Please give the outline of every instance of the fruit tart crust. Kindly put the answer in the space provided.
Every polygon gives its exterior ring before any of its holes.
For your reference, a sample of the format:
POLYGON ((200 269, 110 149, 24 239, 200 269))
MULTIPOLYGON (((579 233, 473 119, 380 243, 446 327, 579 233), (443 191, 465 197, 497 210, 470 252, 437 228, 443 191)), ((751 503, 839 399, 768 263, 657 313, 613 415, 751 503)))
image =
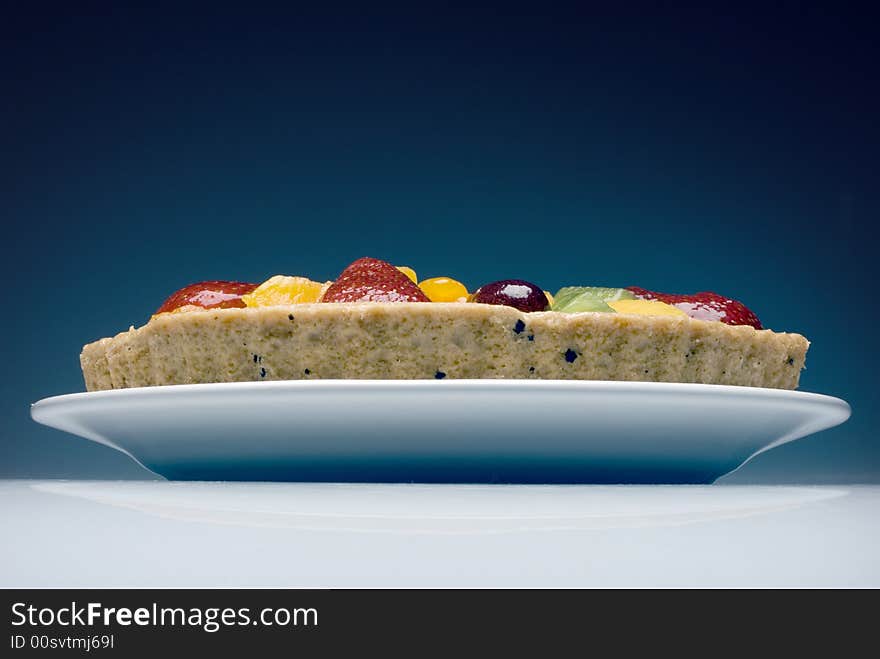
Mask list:
POLYGON ((87 390, 195 383, 314 379, 378 379, 481 378, 613 380, 703 383, 796 389, 809 344, 804 336, 676 316, 653 316, 611 313, 523 312, 511 307, 471 303, 320 303, 254 308, 217 309, 157 314, 146 325, 85 345, 80 357, 87 390))

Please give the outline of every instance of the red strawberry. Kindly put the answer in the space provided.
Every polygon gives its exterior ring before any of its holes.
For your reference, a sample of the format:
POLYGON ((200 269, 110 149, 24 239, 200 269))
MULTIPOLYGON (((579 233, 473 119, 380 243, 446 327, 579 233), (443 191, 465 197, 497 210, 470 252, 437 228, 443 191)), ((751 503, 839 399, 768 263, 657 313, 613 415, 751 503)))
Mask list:
POLYGON ((207 309, 220 308, 242 308, 247 305, 241 300, 241 296, 252 292, 259 285, 250 283, 218 280, 195 283, 178 290, 170 296, 155 313, 167 312, 186 305, 196 305, 207 309))
POLYGON ((701 292, 689 295, 668 294, 649 291, 638 287, 626 287, 639 298, 664 302, 680 309, 693 318, 711 321, 717 321, 732 325, 749 325, 757 329, 762 329, 761 323, 757 316, 741 302, 728 298, 712 292, 701 292))
POLYGON ((390 264, 375 258, 363 257, 350 264, 326 291, 322 298, 322 302, 430 302, 429 298, 406 275, 390 264))

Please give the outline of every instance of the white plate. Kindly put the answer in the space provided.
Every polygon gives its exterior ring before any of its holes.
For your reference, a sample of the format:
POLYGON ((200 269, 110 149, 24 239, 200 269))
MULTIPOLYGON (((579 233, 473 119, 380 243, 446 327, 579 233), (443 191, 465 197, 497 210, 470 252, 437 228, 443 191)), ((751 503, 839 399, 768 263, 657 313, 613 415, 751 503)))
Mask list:
POLYGON ((714 385, 592 381, 503 380, 321 380, 178 385, 71 394, 44 399, 31 406, 34 420, 118 449, 152 471, 174 480, 227 480, 421 482, 620 483, 708 483, 733 470, 758 453, 846 421, 851 407, 841 399, 805 392, 714 385))

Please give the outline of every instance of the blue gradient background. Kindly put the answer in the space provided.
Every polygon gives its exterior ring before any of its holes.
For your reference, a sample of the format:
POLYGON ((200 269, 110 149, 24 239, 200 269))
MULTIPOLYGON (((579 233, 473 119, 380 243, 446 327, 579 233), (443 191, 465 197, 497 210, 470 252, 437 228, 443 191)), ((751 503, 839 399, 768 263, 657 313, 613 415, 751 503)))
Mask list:
POLYGON ((260 281, 277 272, 330 279, 355 257, 370 255, 413 266, 422 276, 453 275, 473 287, 498 278, 525 278, 552 290, 567 284, 637 285, 673 292, 715 290, 744 300, 770 328, 801 332, 813 341, 801 389, 837 395, 853 404, 853 418, 843 426, 764 454, 729 479, 738 482, 879 482, 880 470, 876 389, 877 263, 873 228, 878 209, 878 50, 872 22, 854 13, 807 10, 794 3, 779 8, 610 13, 525 10, 509 5, 451 13, 430 5, 390 11, 286 9, 182 14, 168 6, 142 11, 85 5, 5 14, 0 21, 0 209, 4 229, 2 275, 6 288, 0 477, 149 477, 123 454, 37 425, 28 418, 31 401, 84 389, 77 359, 82 344, 144 322, 167 295, 187 282, 213 278, 260 281))

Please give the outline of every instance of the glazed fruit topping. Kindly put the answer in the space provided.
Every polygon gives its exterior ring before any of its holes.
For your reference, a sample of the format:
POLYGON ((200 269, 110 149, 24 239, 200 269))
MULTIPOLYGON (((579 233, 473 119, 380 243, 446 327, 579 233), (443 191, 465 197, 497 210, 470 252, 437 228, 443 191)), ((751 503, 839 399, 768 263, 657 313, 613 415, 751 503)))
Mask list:
POLYGON ((678 308, 692 318, 709 321, 717 321, 732 325, 748 325, 758 329, 762 329, 761 323, 757 316, 741 302, 720 295, 712 292, 701 292, 689 295, 669 294, 655 292, 637 287, 627 287, 638 298, 650 300, 658 300, 678 308))
POLYGON ((687 317, 686 313, 678 308, 658 300, 634 299, 620 299, 622 300, 610 301, 607 303, 616 313, 627 314, 658 316, 672 316, 687 317))
POLYGON ((435 277, 419 281, 415 271, 408 266, 396 266, 375 258, 363 257, 350 264, 335 281, 322 283, 303 277, 276 275, 259 285, 243 282, 213 280, 195 283, 178 290, 165 301, 156 313, 222 308, 264 307, 319 302, 471 302, 512 307, 524 312, 551 311, 566 313, 595 312, 649 315, 688 316, 695 319, 762 328, 762 324, 755 314, 740 302, 712 292, 702 292, 686 295, 661 293, 638 287, 617 288, 584 286, 564 286, 554 296, 528 281, 513 279, 495 281, 481 287, 471 296, 463 283, 448 277, 435 277))
POLYGON ((260 307, 318 302, 324 290, 329 286, 330 282, 323 284, 304 277, 276 275, 261 284, 252 292, 243 296, 242 301, 249 307, 260 307))
POLYGON ((523 280, 510 279, 492 282, 481 287, 474 293, 472 301, 478 303, 510 306, 525 312, 543 311, 547 308, 549 303, 546 295, 542 289, 534 284, 523 280))
POLYGON ((241 297, 253 291, 259 286, 251 283, 228 281, 218 281, 214 280, 195 283, 180 289, 171 295, 157 310, 156 314, 173 311, 184 306, 195 306, 207 309, 220 308, 242 308, 246 306, 241 297))
POLYGON ((429 299, 407 274, 387 262, 369 257, 363 257, 350 264, 326 290, 321 300, 323 302, 429 302, 429 299))
POLYGON ((626 289, 601 287, 570 286, 561 289, 555 294, 550 310, 568 313, 587 312, 613 312, 614 310, 608 303, 625 299, 635 299, 635 295, 626 289))
POLYGON ((466 302, 468 297, 468 292, 466 287, 458 281, 447 277, 435 277, 424 280, 419 283, 419 287, 428 297, 433 302, 466 302))
POLYGON ((396 266, 397 269, 406 274, 409 279, 414 283, 418 284, 418 278, 416 273, 411 267, 405 266, 396 266))

